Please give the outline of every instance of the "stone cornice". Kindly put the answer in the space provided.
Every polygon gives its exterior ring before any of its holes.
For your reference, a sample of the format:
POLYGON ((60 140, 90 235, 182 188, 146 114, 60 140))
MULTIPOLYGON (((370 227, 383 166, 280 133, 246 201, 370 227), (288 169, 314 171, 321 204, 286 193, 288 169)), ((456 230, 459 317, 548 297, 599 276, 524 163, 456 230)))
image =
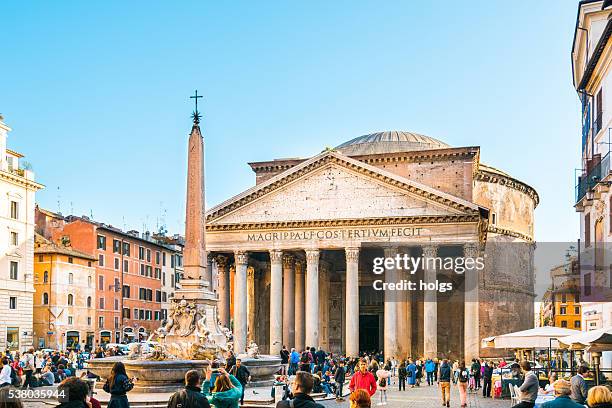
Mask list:
POLYGON ((316 169, 331 164, 336 164, 348 169, 371 177, 392 186, 461 212, 472 214, 477 214, 478 210, 476 205, 446 193, 436 190, 385 171, 340 154, 336 152, 325 152, 289 170, 274 177, 269 180, 246 191, 212 208, 207 214, 207 222, 210 222, 247 204, 265 195, 270 193, 316 169))
POLYGON ((506 175, 501 174, 486 170, 480 169, 475 173, 475 180, 484 182, 495 183, 514 189, 527 195, 534 200, 535 206, 536 208, 539 203, 539 197, 535 189, 525 183, 506 175))
POLYGON ((508 236, 525 240, 529 242, 534 242, 534 238, 530 236, 517 231, 512 230, 503 228, 501 228, 491 225, 489 225, 487 229, 488 232, 508 236))
POLYGON ((462 159, 478 157, 479 151, 479 147, 463 147, 457 148, 438 149, 415 151, 396 153, 389 153, 365 155, 353 156, 349 156, 352 158, 368 164, 373 164, 393 162, 416 162, 433 159, 437 160, 441 159, 448 160, 462 159))
POLYGON ((287 229, 303 228, 326 227, 361 226, 378 226, 401 225, 426 224, 467 223, 478 223, 481 217, 477 214, 472 215, 453 215, 431 216, 395 217, 368 218, 358 219, 313 220, 303 221, 287 221, 271 222, 249 223, 207 224, 206 228, 208 232, 252 230, 287 229))
POLYGON ((44 185, 28 179, 24 177, 13 174, 9 172, 4 171, 0 171, 0 180, 5 180, 17 185, 24 187, 27 189, 38 190, 44 188, 44 185))

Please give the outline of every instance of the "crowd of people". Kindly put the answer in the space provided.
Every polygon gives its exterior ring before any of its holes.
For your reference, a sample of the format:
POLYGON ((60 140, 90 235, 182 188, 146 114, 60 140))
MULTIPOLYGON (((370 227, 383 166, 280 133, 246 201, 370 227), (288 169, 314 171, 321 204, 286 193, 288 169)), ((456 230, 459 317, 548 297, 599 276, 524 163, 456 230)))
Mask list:
MULTIPOLYGON (((283 347, 281 351, 281 369, 270 394, 278 401, 277 408, 322 408, 313 398, 334 396, 338 402, 343 402, 347 385, 351 408, 370 408, 373 398, 380 405, 388 405, 387 393, 392 387, 402 393, 408 388, 431 386, 439 388, 442 405, 450 408, 451 386, 458 388, 461 408, 466 408, 468 391, 477 392, 481 389, 483 398, 491 397, 493 372, 497 368, 508 368, 514 377, 522 381, 517 391, 514 408, 533 408, 538 395, 542 393, 554 394, 555 399, 543 404, 544 408, 612 408, 612 394, 606 386, 587 387, 584 376, 589 369, 581 365, 570 381, 559 379, 552 373, 545 390, 541 390, 539 380, 529 361, 517 362, 472 360, 468 366, 464 362, 424 358, 384 359, 382 352, 365 354, 357 358, 329 353, 320 348, 308 347, 300 351, 283 347)), ((61 408, 97 408, 101 405, 93 396, 93 375, 82 369, 84 360, 89 357, 80 352, 38 351, 31 349, 23 353, 7 351, 0 356, 0 392, 5 393, 9 387, 33 388, 57 384, 58 389, 67 390, 68 399, 59 403, 61 408)), ((245 390, 251 379, 251 374, 240 358, 229 352, 223 361, 214 360, 205 372, 190 370, 185 374, 185 387, 173 394, 168 401, 168 408, 237 408, 244 403, 245 390)), ((139 380, 127 375, 124 364, 118 361, 114 365, 110 375, 105 381, 103 390, 111 396, 107 408, 129 408, 128 394, 139 380)), ((91 358, 122 354, 120 348, 95 348, 91 358)), ((0 404, 0 408, 20 407, 18 400, 11 400, 15 405, 0 404)))

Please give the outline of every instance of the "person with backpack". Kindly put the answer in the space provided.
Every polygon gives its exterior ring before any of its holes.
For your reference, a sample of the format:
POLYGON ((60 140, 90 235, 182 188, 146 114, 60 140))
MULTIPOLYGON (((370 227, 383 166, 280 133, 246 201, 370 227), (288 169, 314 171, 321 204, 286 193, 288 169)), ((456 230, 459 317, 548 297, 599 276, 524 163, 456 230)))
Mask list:
POLYGON ((376 374, 377 380, 377 386, 379 391, 380 399, 378 405, 386 405, 388 402, 387 395, 387 391, 390 375, 391 375, 389 366, 385 366, 384 368, 377 370, 376 374))
POLYGON ((169 399, 167 407, 170 408, 210 408, 210 403, 204 394, 202 394, 200 386, 201 384, 201 378, 199 372, 196 370, 189 370, 185 375, 185 388, 176 392, 169 399))
POLYGON ((425 367, 427 384, 430 386, 434 384, 434 378, 435 364, 433 360, 429 358, 425 361, 425 367))
POLYGON ((461 406, 463 408, 467 406, 467 391, 468 383, 470 376, 469 371, 466 367, 464 362, 462 361, 459 366, 458 379, 458 383, 460 396, 461 406))

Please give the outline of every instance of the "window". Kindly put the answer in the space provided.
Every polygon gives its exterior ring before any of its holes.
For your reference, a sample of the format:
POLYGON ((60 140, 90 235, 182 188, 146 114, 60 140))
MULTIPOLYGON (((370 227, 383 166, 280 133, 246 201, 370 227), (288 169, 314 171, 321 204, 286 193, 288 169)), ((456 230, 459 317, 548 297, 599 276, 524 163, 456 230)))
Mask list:
POLYGON ((14 349, 18 349, 19 347, 19 328, 17 327, 7 327, 6 342, 6 344, 7 348, 14 349))
POLYGON ((114 310, 118 311, 119 309, 119 301, 118 299, 114 299, 114 310))
POLYGON ((119 270, 120 268, 120 259, 118 258, 114 258, 114 268, 115 270, 119 270))
POLYGON ((139 312, 139 318, 140 320, 144 320, 145 316, 145 311, 142 309, 140 309, 139 312))
POLYGON ((164 252, 162 252, 162 266, 166 266, 166 253, 164 252))
POLYGON ((146 254, 147 262, 151 262, 151 251, 150 249, 146 249, 146 254))
POLYGON ((575 322, 574 320, 574 328, 576 329, 580 329, 581 325, 581 321, 580 320, 576 320, 575 322))
POLYGON ((68 263, 72 264, 73 262, 73 257, 68 257, 68 263))
POLYGON ((87 319, 87 325, 90 326, 91 326, 91 317, 88 316, 87 319))
POLYGON ((92 300, 91 296, 88 296, 87 299, 87 307, 90 308, 92 307, 92 300))
POLYGON ((124 242, 122 246, 123 246, 123 254, 128 257, 130 256, 130 244, 128 242, 124 242))
POLYGON ((138 319, 139 317, 139 310, 138 308, 134 308, 134 315, 133 313, 134 319, 138 319))
POLYGON ((41 262, 45 261, 44 260, 44 256, 43 255, 39 255, 38 257, 38 261, 41 262))
POLYGON ((160 320, 160 313, 159 311, 155 311, 154 314, 154 320, 160 320))
POLYGON ((145 266, 144 264, 140 264, 140 275, 143 275, 144 277, 145 273, 145 266))
POLYGON ((122 315, 123 318, 125 318, 129 319, 130 317, 130 309, 128 308, 123 308, 122 315))
POLYGON ((560 307, 559 315, 560 313, 560 315, 564 315, 567 314, 566 311, 566 307, 560 307))
POLYGON ((99 275, 98 278, 98 290, 103 291, 104 289, 104 277, 103 275, 99 275))
POLYGON ((91 288, 92 286, 92 276, 88 276, 88 287, 91 288))
POLYGON ((15 201, 11 201, 10 204, 10 218, 14 219, 18 219, 19 217, 19 207, 17 202, 15 201))
POLYGON ((9 275, 10 279, 15 280, 19 279, 18 278, 18 265, 19 265, 17 261, 10 261, 10 271, 9 275))
POLYGON ((173 254, 172 253, 170 258, 171 260, 171 268, 175 268, 175 255, 173 254))
POLYGON ((73 324, 73 316, 68 316, 68 324, 71 325, 73 324))
POLYGON ((166 274, 164 271, 162 274, 162 285, 164 285, 165 287, 166 283, 166 274))
POLYGON ((49 297, 48 293, 44 292, 46 293, 43 293, 42 301, 43 305, 48 305, 49 303, 49 297))
POLYGON ((119 328, 119 318, 120 317, 116 316, 114 318, 114 328, 117 329, 119 328))
POLYGON ((9 297, 9 308, 10 310, 14 310, 17 309, 17 297, 11 297, 13 296, 9 297))
POLYGON ((156 291, 155 301, 157 302, 161 302, 161 291, 157 290, 156 291))
POLYGON ((585 296, 590 296, 591 294, 591 273, 586 273, 584 276, 584 292, 585 296))
POLYGON ((161 296, 162 302, 166 302, 167 300, 167 293, 163 291, 162 292, 161 296))
POLYGON ((100 267, 103 267, 104 265, 104 256, 103 254, 99 254, 98 263, 100 267))
POLYGON ((98 235, 97 238, 97 249, 104 250, 106 250, 106 237, 102 235, 98 235))
POLYGON ((561 327, 563 328, 567 328, 567 321, 563 320, 561 322, 561 327))
POLYGON ((73 273, 69 273, 68 278, 68 282, 69 284, 73 284, 73 280, 74 276, 73 273))
POLYGON ((99 316, 98 324, 99 328, 104 328, 104 318, 103 316, 99 316))
POLYGON ((48 271, 44 271, 43 276, 43 281, 44 283, 48 283, 49 279, 49 275, 48 271))
POLYGON ((70 306, 73 306, 74 302, 74 298, 72 294, 68 294, 67 300, 67 304, 70 306))
POLYGON ((567 296, 564 292, 562 295, 562 299, 561 302, 563 303, 567 303, 567 296))
POLYGON ((130 298, 130 286, 126 285, 124 285, 122 290, 122 294, 123 298, 130 298))
MULTIPOLYGON (((13 232, 10 232, 10 244, 13 246, 17 246, 18 244, 18 234, 19 233, 11 231, 13 232)), ((39 260, 40 262, 40 259, 39 260)))
POLYGON ((99 298, 99 309, 104 309, 105 304, 104 299, 105 298, 99 298))
POLYGON ((175 278, 174 274, 171 274, 171 287, 174 288, 175 288, 175 278))
POLYGON ((92 262, 90 261, 88 261, 87 265, 89 266, 87 267, 92 267, 92 262))
POLYGON ((153 276, 152 267, 149 265, 147 265, 146 268, 146 276, 151 277, 153 276))
POLYGON ((591 231, 590 220, 590 213, 586 213, 584 219, 584 231, 585 247, 590 247, 591 241, 591 236, 590 229, 591 231))
POLYGON ((596 95, 595 102, 595 116, 593 124, 593 138, 597 134, 602 127, 603 109, 603 89, 600 89, 596 95))
POLYGON ((113 252, 116 253, 120 253, 121 245, 120 241, 116 239, 113 239, 113 252))
POLYGON ((157 279, 161 279, 161 269, 159 268, 155 268, 155 278, 157 279))
POLYGON ((161 253, 158 251, 156 251, 155 256, 155 262, 158 266, 160 264, 161 260, 161 253))
POLYGON ((145 258, 145 248, 141 246, 139 246, 139 260, 144 260, 145 258))
POLYGON ((124 260, 123 263, 123 272, 128 273, 129 273, 129 264, 128 260, 124 260))
POLYGON ((574 309, 574 314, 579 315, 581 314, 580 310, 580 306, 575 306, 574 309))
POLYGON ((115 278, 114 281, 114 285, 113 289, 115 292, 119 292, 121 289, 121 284, 119 279, 117 278, 115 278))

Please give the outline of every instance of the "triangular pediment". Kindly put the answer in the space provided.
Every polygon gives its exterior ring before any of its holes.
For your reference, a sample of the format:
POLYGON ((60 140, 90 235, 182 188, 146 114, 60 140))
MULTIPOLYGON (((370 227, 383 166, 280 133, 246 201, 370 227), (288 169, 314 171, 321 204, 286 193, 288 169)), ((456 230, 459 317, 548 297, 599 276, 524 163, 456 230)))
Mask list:
POLYGON ((457 216, 478 214, 478 206, 474 204, 353 159, 336 152, 328 151, 314 157, 235 197, 211 209, 207 214, 207 222, 212 225, 219 224, 268 223, 274 222, 396 217, 457 216))

